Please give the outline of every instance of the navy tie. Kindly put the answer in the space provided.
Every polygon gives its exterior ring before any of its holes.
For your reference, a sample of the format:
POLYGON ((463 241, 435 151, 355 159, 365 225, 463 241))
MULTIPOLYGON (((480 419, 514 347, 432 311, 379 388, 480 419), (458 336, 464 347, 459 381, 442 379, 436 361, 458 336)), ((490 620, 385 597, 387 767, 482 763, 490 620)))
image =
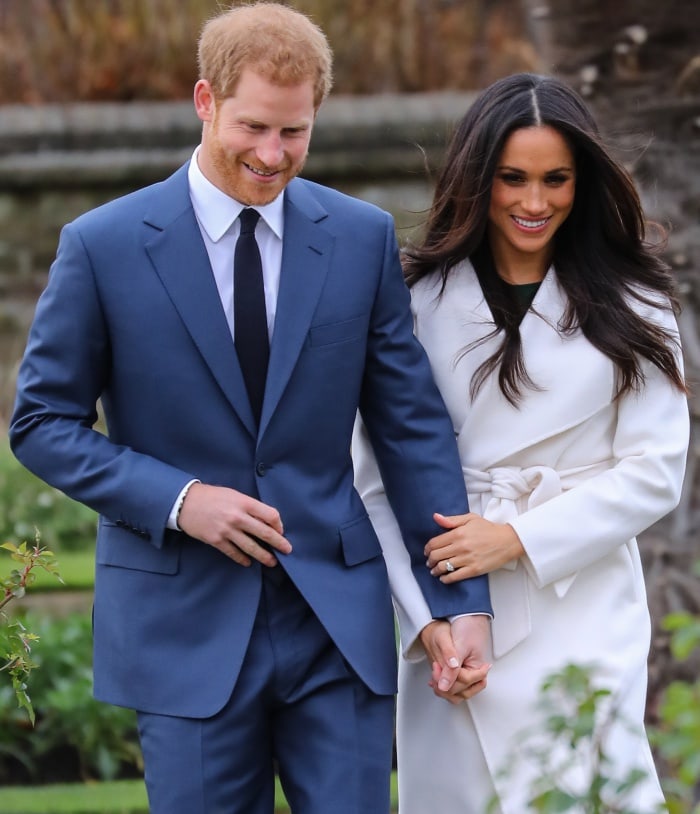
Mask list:
POLYGON ((234 342, 254 416, 259 425, 269 357, 269 344, 261 257, 255 236, 255 229, 260 213, 251 208, 244 208, 239 216, 241 228, 234 255, 234 342))

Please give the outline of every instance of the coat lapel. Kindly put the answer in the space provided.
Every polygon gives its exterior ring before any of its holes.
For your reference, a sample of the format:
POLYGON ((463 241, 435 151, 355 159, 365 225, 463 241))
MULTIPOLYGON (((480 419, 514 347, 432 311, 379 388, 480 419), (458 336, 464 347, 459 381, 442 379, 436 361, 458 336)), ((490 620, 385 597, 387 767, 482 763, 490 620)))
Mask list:
POLYGON ((520 407, 511 406, 501 393, 496 376, 490 376, 472 404, 458 443, 470 448, 470 458, 478 468, 492 466, 525 449, 560 434, 581 423, 609 405, 614 395, 614 371, 609 359, 591 345, 579 331, 564 336, 557 328, 565 311, 566 298, 557 281, 555 271, 551 268, 543 281, 530 310, 524 317, 520 327, 525 367, 540 390, 525 389, 520 407), (470 427, 480 427, 479 438, 470 437, 470 427))
POLYGON ((303 346, 328 272, 334 239, 321 224, 329 215, 313 196, 305 182, 297 179, 289 185, 285 194, 283 255, 276 317, 271 345, 267 381, 260 426, 260 434, 264 431, 278 405, 291 376, 303 346))
POLYGON ((144 221, 152 230, 145 247, 160 278, 192 339, 222 390, 251 434, 256 435, 255 424, 232 339, 221 304, 204 243, 191 205, 186 164, 162 184, 144 221))
POLYGON ((425 346, 433 364, 437 381, 453 420, 463 460, 471 467, 483 470, 496 465, 516 453, 582 422, 610 403, 614 392, 613 368, 606 357, 590 345, 579 332, 563 337, 557 329, 567 301, 552 269, 548 272, 521 326, 525 365, 533 380, 543 388, 539 391, 526 390, 520 410, 510 405, 501 393, 496 375, 489 375, 473 402, 468 395, 471 378, 477 367, 496 350, 501 336, 493 337, 474 347, 474 342, 489 333, 493 325, 492 317, 473 269, 469 263, 464 263, 452 273, 442 298, 435 299, 437 290, 429 292, 418 313, 418 337, 425 346), (473 350, 465 354, 463 350, 471 345, 473 350))

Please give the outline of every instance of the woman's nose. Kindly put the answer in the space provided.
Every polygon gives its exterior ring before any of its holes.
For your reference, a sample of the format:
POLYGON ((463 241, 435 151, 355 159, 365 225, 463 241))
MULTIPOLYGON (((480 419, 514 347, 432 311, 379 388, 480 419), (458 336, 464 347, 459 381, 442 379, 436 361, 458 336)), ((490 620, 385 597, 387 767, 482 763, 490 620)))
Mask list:
POLYGON ((532 184, 527 187, 521 204, 523 208, 523 210, 531 214, 539 214, 545 211, 547 204, 543 189, 539 184, 532 184))

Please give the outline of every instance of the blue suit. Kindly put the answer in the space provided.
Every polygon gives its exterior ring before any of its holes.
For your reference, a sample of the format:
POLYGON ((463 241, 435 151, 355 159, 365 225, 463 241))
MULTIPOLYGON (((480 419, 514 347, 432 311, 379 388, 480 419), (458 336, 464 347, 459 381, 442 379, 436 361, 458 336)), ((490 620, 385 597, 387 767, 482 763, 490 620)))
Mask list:
POLYGON ((225 706, 237 681, 258 610, 263 580, 259 564, 243 568, 212 548, 165 526, 179 491, 191 479, 234 488, 278 509, 294 551, 280 563, 351 667, 373 694, 394 694, 396 649, 389 589, 381 549, 353 483, 349 443, 358 407, 374 445, 387 491, 433 615, 490 610, 486 577, 444 586, 427 572, 422 551, 426 541, 438 531, 431 513, 459 514, 468 507, 452 426, 434 384, 426 357, 412 334, 409 298, 400 269, 391 218, 375 207, 298 178, 285 191, 285 224, 280 289, 260 428, 256 429, 238 362, 191 204, 185 165, 170 178, 89 212, 64 228, 46 289, 40 299, 18 380, 18 396, 9 434, 14 452, 31 471, 99 513, 94 614, 95 695, 102 700, 162 715, 207 719, 225 706), (93 429, 100 397, 108 435, 93 429))

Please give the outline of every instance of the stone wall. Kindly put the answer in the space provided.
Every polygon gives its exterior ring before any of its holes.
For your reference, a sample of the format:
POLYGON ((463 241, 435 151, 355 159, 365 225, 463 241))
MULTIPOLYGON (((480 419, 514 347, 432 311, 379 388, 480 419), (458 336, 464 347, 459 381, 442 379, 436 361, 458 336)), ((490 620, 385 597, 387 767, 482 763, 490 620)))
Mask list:
MULTIPOLYGON (((44 286, 61 226, 81 213, 109 199, 167 176, 190 156, 199 139, 201 125, 190 102, 130 104, 87 104, 0 108, 0 425, 7 416, 12 396, 15 366, 22 352, 35 301, 44 286)), ((343 97, 329 99, 320 111, 304 175, 374 201, 393 212, 401 231, 416 223, 430 196, 426 165, 439 163, 449 130, 471 102, 473 95, 459 92, 403 96, 343 97)))

